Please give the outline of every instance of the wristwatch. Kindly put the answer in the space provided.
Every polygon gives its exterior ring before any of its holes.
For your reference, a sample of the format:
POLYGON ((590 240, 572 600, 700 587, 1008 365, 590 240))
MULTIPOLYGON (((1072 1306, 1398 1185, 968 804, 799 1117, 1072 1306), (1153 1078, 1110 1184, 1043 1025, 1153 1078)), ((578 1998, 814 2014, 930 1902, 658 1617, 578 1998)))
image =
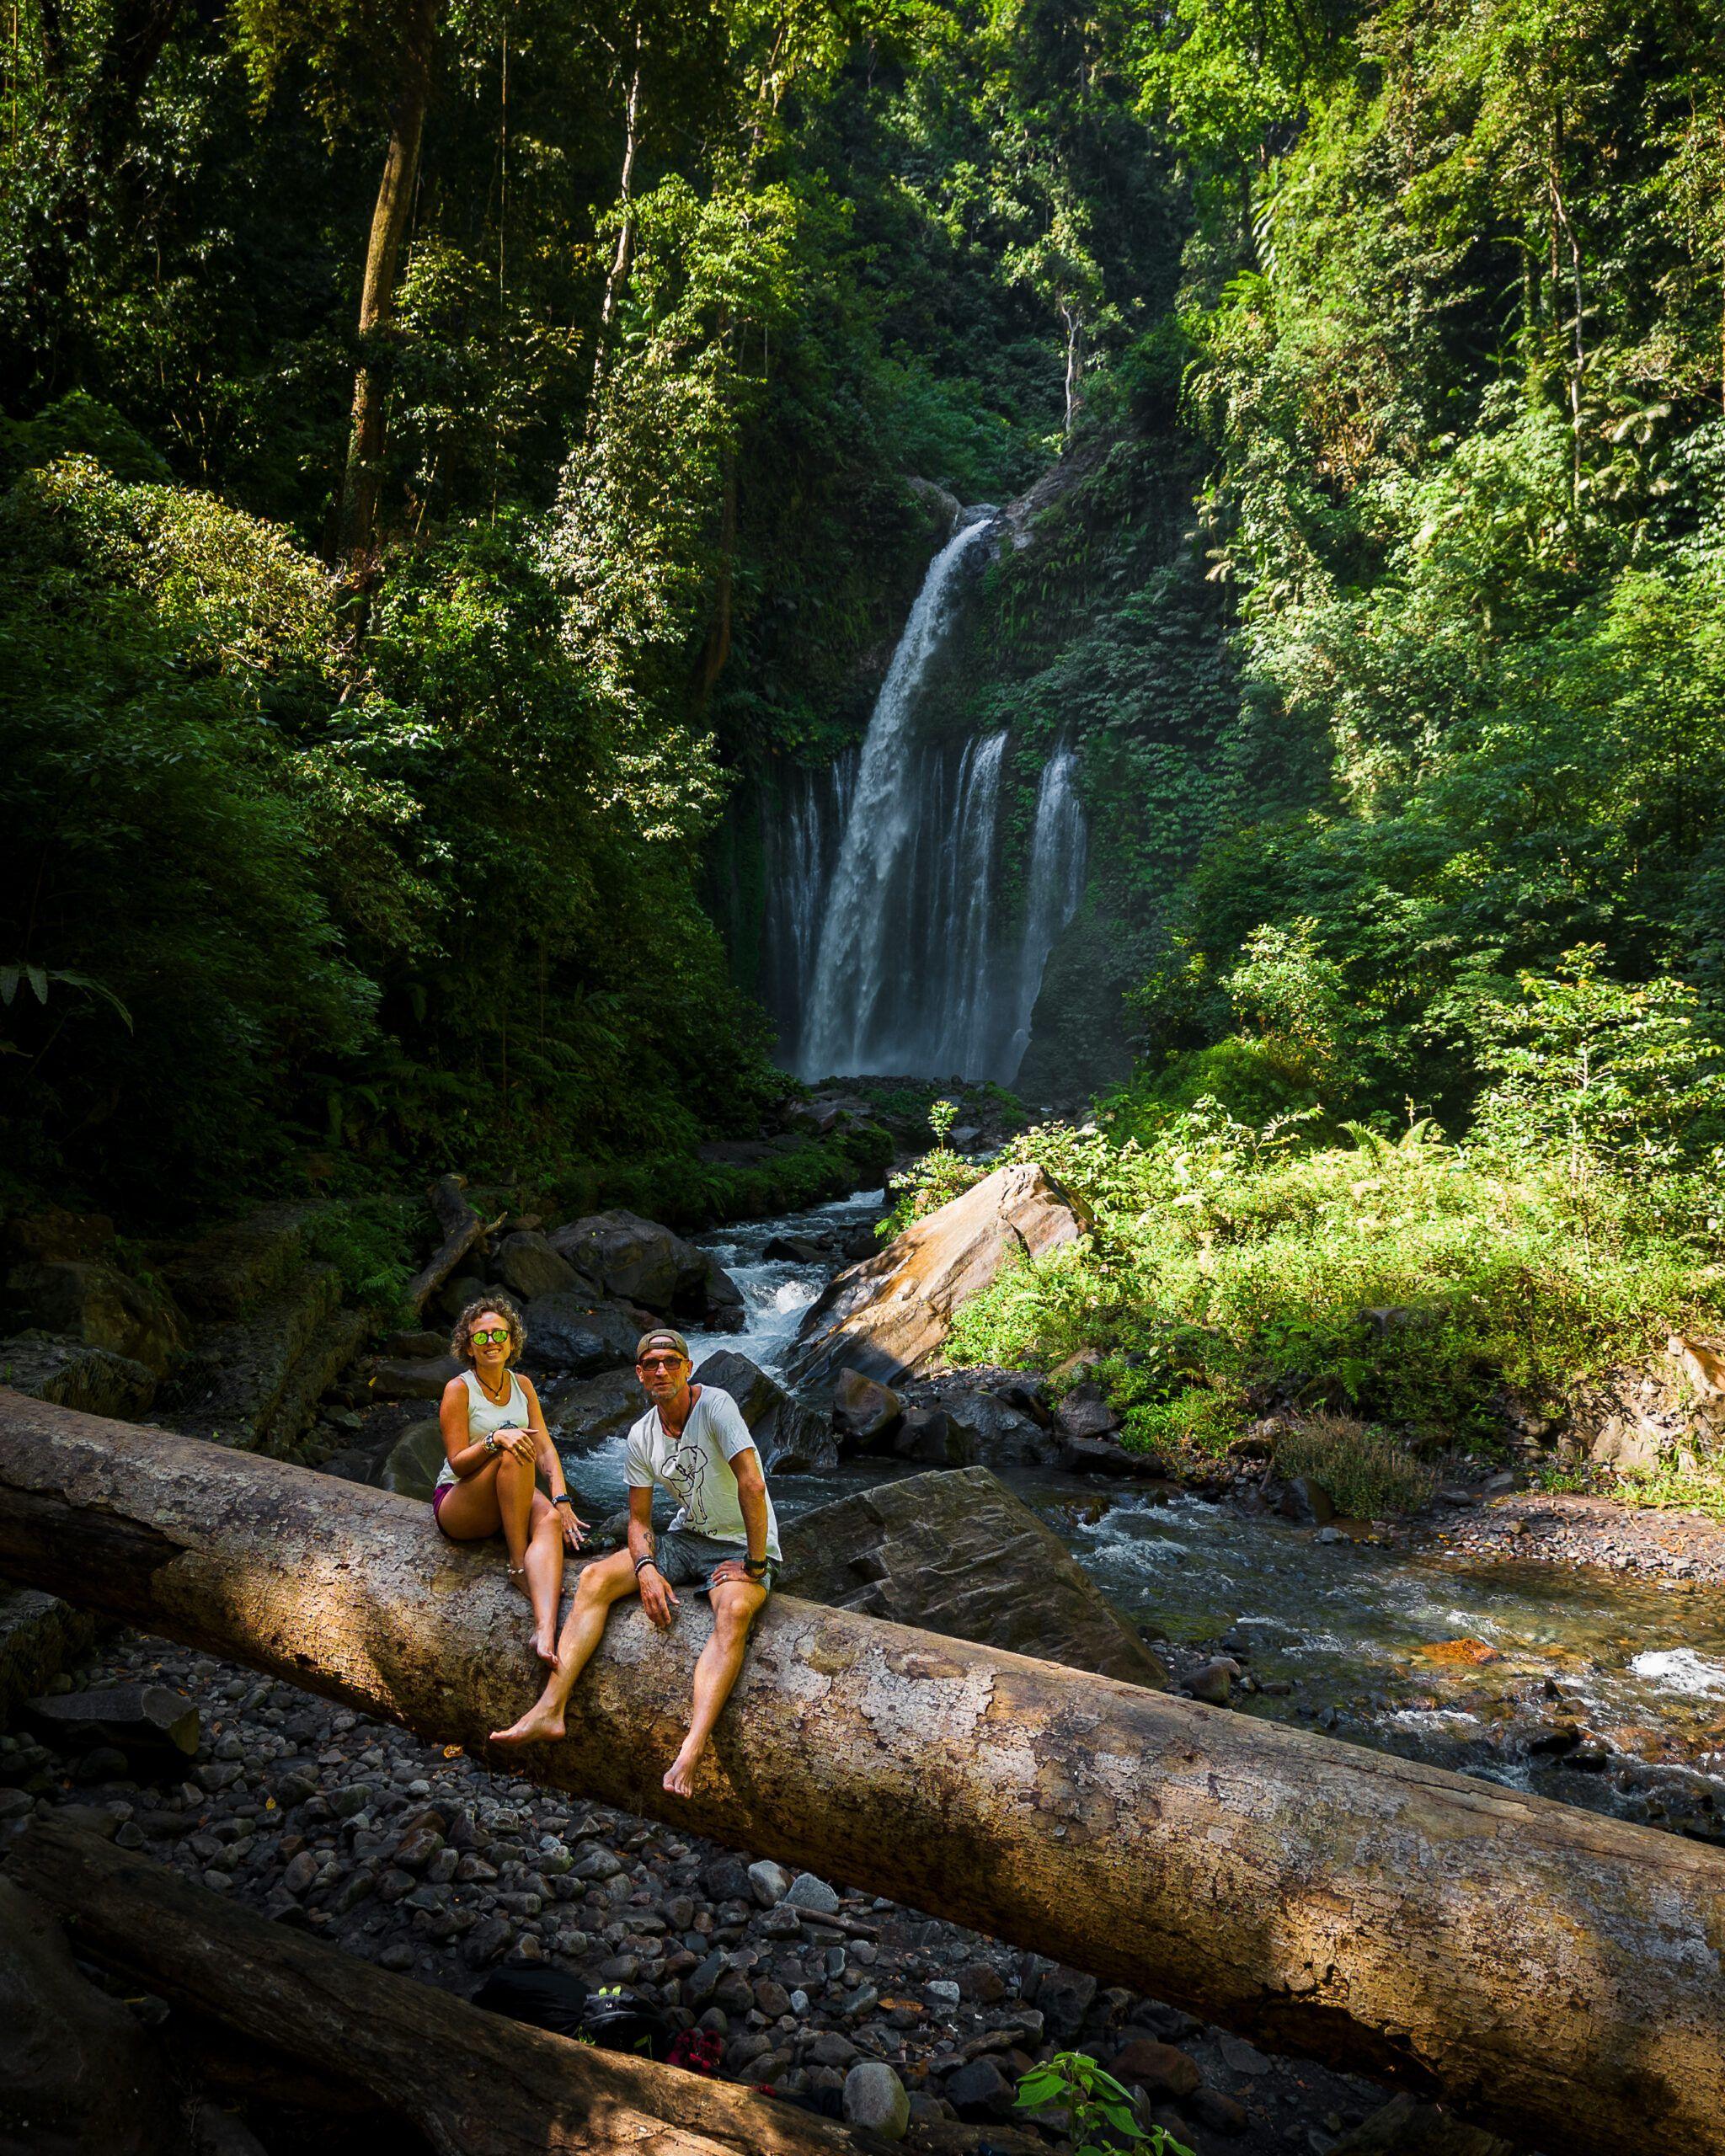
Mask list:
POLYGON ((555 1506, 566 1506, 573 1508, 573 1500, 567 1492, 553 1496, 552 1502, 555 1506))
POLYGON ((752 1578, 758 1579, 768 1568, 770 1560, 766 1556, 757 1560, 745 1556, 743 1561, 744 1571, 752 1578))

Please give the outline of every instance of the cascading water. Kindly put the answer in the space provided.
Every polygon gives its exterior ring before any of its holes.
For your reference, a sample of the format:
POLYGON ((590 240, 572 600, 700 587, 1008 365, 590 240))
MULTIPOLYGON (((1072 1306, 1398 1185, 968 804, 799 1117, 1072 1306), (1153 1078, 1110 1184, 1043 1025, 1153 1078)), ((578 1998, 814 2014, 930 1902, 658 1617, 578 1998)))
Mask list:
POLYGON ((1056 941, 1076 912, 1083 894, 1087 852, 1087 834, 1083 807, 1076 788, 1076 751, 1063 742, 1045 766, 1039 785, 1018 974, 1017 1017, 1003 1083, 1015 1077, 1029 1042, 1031 1022, 1047 961, 1056 941))
POLYGON ((1003 943, 996 915, 1001 801, 1008 737, 1004 729, 957 744, 916 741, 916 708, 931 664, 951 626, 966 563, 994 528, 987 511, 956 534, 932 563, 871 717, 857 769, 832 781, 840 836, 830 877, 823 869, 832 820, 793 802, 772 857, 779 862, 769 915, 769 973, 786 977, 777 1012, 803 1008, 795 1065, 806 1079, 864 1072, 1012 1081, 1023 1058, 1046 959, 1081 897, 1087 842, 1074 750, 1061 744, 1040 776, 1032 837, 1022 939, 1003 943))
MULTIPOLYGON (((929 664, 945 636, 965 559, 988 536, 992 526, 986 515, 957 532, 932 563, 893 658, 864 737, 855 792, 830 891, 798 1061, 805 1075, 894 1069, 881 1049, 901 1033, 891 999, 927 946, 901 942, 905 908, 902 869, 920 830, 919 798, 930 760, 912 754, 911 721, 929 664)), ((914 1062, 895 1066, 908 1070, 936 1068, 938 1045, 931 1040, 914 1062)))
POLYGON ((766 874, 766 902, 761 929, 761 955, 757 993, 780 1027, 782 1052, 793 1054, 810 995, 827 894, 854 792, 858 760, 855 747, 845 750, 825 768, 787 766, 777 773, 771 790, 763 789, 760 798, 760 836, 766 874))

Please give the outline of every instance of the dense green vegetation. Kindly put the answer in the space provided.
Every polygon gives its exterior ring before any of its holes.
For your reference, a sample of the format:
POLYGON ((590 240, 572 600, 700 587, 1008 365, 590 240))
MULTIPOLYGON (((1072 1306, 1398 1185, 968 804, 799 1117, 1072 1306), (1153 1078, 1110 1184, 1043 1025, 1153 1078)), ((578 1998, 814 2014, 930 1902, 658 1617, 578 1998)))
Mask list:
POLYGON ((0 716, 11 833, 0 871, 0 1095, 13 1184, 161 1214, 297 1182, 359 1191, 432 1161, 590 1196, 636 1194, 676 1158, 698 1205, 724 1209, 824 1189, 846 1162, 699 1163, 702 1141, 756 1135, 782 1088, 751 1002, 759 867, 725 808, 854 739, 941 522, 936 490, 1036 504, 989 568, 927 707, 932 726, 1012 731, 1004 888, 1013 890, 1037 773, 1057 739, 1076 744, 1092 819, 1089 890, 1046 975, 1023 1097, 1100 1097, 1097 1131, 1026 1138, 1102 1195, 1096 1242, 972 1312, 966 1339, 1001 1355, 1101 1346, 1135 1438, 1202 1449, 1282 1393, 1370 1427, 1493 1437, 1509 1393, 1536 1401, 1716 1312, 1718 1012, 1725 946, 1725 19, 1657 0, 1479 4, 1181 0, 1165 10, 1052 0, 598 10, 364 0, 314 8, 23 3, 8 51, 0 223, 0 716))

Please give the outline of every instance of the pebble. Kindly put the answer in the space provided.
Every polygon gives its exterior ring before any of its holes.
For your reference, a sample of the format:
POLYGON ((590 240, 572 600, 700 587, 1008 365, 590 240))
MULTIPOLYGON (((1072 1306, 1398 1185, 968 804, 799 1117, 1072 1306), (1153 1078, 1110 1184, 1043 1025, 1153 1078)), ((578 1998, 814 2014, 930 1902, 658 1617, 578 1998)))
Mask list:
MULTIPOLYGON (((1103 2058, 1140 2041, 1189 2067, 1195 2094, 1175 2099, 1215 2134, 1234 2133, 1235 2097, 1199 2085, 1195 2066, 1172 2042, 1198 2025, 1169 2008, 878 1897, 867 1908, 878 1937, 864 1940, 820 1922, 847 1906, 833 1883, 762 1858, 752 1862, 666 1828, 522 1783, 272 1681, 238 1676, 204 1656, 122 1634, 105 1648, 104 1675, 182 1689, 205 1709, 207 1748, 178 1790, 141 1792, 117 1781, 68 1803, 67 1769, 25 1740, 0 1749, 0 1826, 27 1817, 40 1798, 232 1897, 394 1972, 466 1993, 496 1965, 558 1967, 640 1990, 678 2027, 705 2026, 723 2037, 726 2074, 827 2101, 883 2138, 917 2136, 964 2110, 971 2137, 940 2146, 972 2150, 991 2133, 1028 2146, 1014 2102, 1018 2076, 1036 2059, 1076 2042, 1103 2058)), ((1383 2100, 1370 2085, 1261 2058, 1260 2080, 1287 2095, 1287 2131, 1255 2128, 1248 2156, 1304 2156, 1304 2134, 1337 2102, 1363 2115, 1383 2100)))

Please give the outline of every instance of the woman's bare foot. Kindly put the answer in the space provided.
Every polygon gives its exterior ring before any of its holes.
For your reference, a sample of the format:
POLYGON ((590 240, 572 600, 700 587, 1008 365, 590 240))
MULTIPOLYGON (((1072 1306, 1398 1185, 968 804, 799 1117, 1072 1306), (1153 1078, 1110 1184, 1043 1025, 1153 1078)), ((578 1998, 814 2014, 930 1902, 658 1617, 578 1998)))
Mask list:
POLYGON ((561 1740, 565 1733, 564 1716, 541 1701, 537 1703, 518 1721, 507 1729, 491 1732, 491 1742, 501 1744, 516 1744, 561 1740))
POLYGON ((692 1796, 695 1775, 703 1747, 691 1750, 686 1742, 663 1778, 663 1787, 669 1793, 686 1797, 692 1796))
POLYGON ((555 1671, 558 1665, 555 1621, 549 1621, 537 1630, 534 1639, 534 1652, 550 1671, 555 1671))

